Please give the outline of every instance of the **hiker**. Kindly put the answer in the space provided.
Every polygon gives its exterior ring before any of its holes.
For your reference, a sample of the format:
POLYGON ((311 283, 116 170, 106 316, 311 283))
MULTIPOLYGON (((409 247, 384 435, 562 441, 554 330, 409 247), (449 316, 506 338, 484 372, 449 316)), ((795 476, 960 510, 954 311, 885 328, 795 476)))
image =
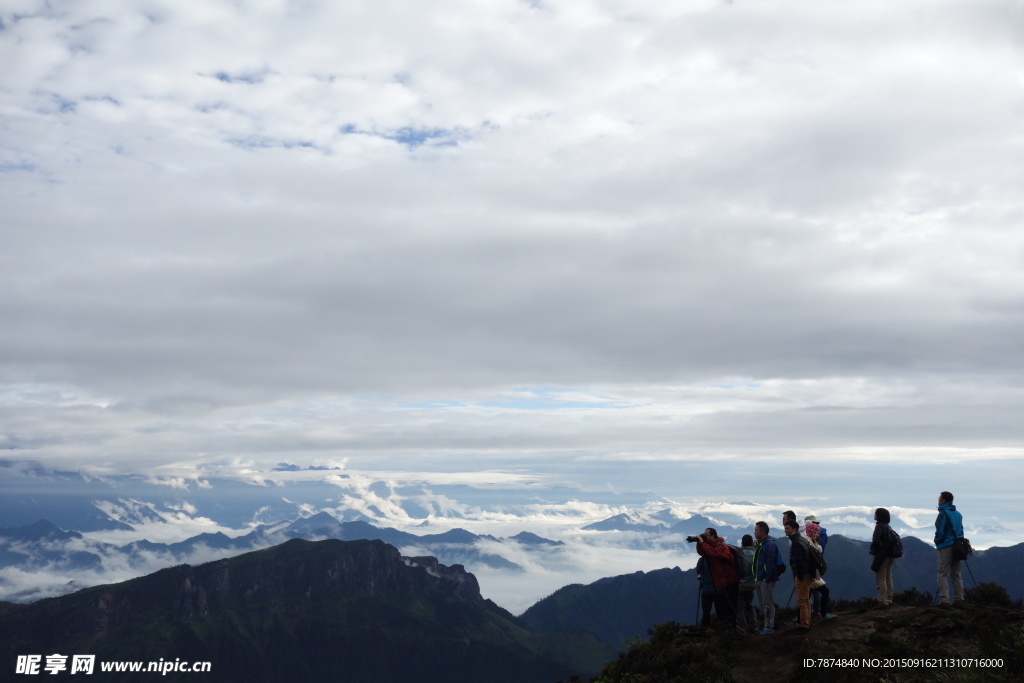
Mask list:
POLYGON ((775 617, 775 605, 773 595, 775 587, 779 577, 779 567, 786 568, 779 560, 779 553, 775 539, 769 535, 769 525, 763 521, 758 521, 755 526, 754 535, 756 539, 752 570, 755 581, 755 589, 761 609, 763 621, 763 627, 759 634, 764 635, 774 633, 775 617))
MULTIPOLYGON (((814 514, 804 517, 804 533, 809 539, 811 534, 807 533, 807 529, 810 524, 814 524, 818 526, 820 532, 815 542, 823 555, 828 541, 827 530, 821 526, 821 523, 814 514)), ((821 593, 813 589, 811 594, 812 602, 812 613, 824 615, 827 611, 827 607, 823 610, 821 606, 821 593)))
MULTIPOLYGON (((792 521, 796 522, 796 514, 793 510, 788 510, 782 513, 782 519, 783 529, 787 521, 792 521)), ((800 531, 802 532, 802 528, 800 531)))
POLYGON ((740 550, 745 558, 744 566, 750 567, 750 571, 745 571, 739 578, 737 612, 736 616, 737 628, 744 632, 755 632, 757 628, 757 617, 755 608, 753 604, 755 585, 753 570, 753 563, 755 552, 754 541, 751 535, 747 534, 742 537, 740 550))
MULTIPOLYGON (((812 607, 812 613, 820 615, 823 620, 832 619, 836 616, 828 612, 829 602, 829 589, 820 573, 816 569, 814 578, 811 583, 812 607)), ((823 556, 823 548, 820 542, 823 530, 817 523, 808 521, 805 526, 805 535, 809 542, 810 550, 823 556)))
POLYGON ((810 522, 818 525, 819 529, 818 542, 823 554, 828 542, 828 536, 826 528, 822 527, 820 522, 814 514, 804 517, 805 534, 806 532, 806 527, 810 522))
POLYGON ((888 608, 893 602, 892 557, 892 531, 889 525, 891 517, 889 511, 883 507, 875 510, 874 518, 876 523, 869 551, 874 558, 871 567, 876 576, 877 602, 876 609, 888 608))
POLYGON ((964 589, 961 571, 961 560, 954 557, 954 544, 957 538, 963 538, 962 516, 953 503, 954 495, 947 491, 942 491, 938 498, 938 514, 935 524, 935 544, 938 551, 937 566, 937 605, 949 604, 949 579, 951 574, 953 586, 953 604, 962 603, 964 599, 964 589))
POLYGON ((714 528, 707 528, 704 533, 697 537, 697 553, 707 560, 706 564, 716 589, 715 598, 715 607, 718 614, 728 620, 734 627, 736 623, 736 608, 738 601, 738 578, 735 568, 732 552, 714 528))
POLYGON ((790 553, 789 564, 792 569, 794 578, 794 589, 797 596, 799 613, 799 625, 795 632, 800 635, 808 634, 811 624, 811 615, 809 594, 813 573, 811 569, 810 547, 807 541, 800 536, 798 523, 793 519, 785 523, 785 532, 790 542, 790 553))
POLYGON ((700 603, 702 611, 701 626, 704 628, 710 628, 711 624, 711 615, 716 592, 711 572, 708 570, 707 563, 704 557, 699 557, 696 567, 696 572, 700 587, 700 603))

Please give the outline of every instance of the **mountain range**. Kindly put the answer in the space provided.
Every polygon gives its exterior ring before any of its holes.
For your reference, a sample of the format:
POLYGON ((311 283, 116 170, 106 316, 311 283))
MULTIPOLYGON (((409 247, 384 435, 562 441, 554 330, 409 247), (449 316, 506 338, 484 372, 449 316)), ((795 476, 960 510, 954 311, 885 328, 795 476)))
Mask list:
MULTIPOLYGON (((209 662, 212 669, 201 676, 208 681, 245 681, 322 680, 527 683, 553 680, 574 672, 594 672, 614 651, 589 634, 535 634, 511 614, 481 596, 476 578, 459 566, 448 567, 431 558, 402 557, 396 549, 379 540, 327 540, 315 542, 294 539, 273 547, 197 566, 181 565, 117 584, 99 586, 25 605, 0 603, 0 658, 7 676, 20 656, 96 655, 96 671, 113 662, 209 662)), ((138 672, 106 672, 102 680, 138 680, 138 672)))
MULTIPOLYGON (((203 680, 277 681, 288 677, 331 678, 343 672, 346 680, 495 681, 550 682, 575 674, 592 675, 624 645, 660 622, 692 623, 697 614, 698 584, 694 570, 676 567, 609 577, 589 584, 564 586, 517 617, 482 596, 476 577, 457 564, 449 566, 429 556, 405 556, 382 539, 318 540, 291 539, 277 545, 194 566, 178 565, 120 583, 97 586, 26 604, 0 603, 0 660, 6 668, 25 655, 94 654, 99 662, 211 662, 203 680)), ((826 551, 829 567, 826 577, 835 599, 853 599, 874 594, 867 542, 836 535, 831 537, 826 551)), ((1002 585, 1011 600, 1024 596, 1024 546, 977 551, 964 579, 1002 585)), ((895 590, 929 591, 934 586, 935 550, 916 538, 907 538, 894 572, 895 590)), ((71 561, 79 534, 63 531, 48 523, 37 523, 8 534, 4 553, 17 555, 33 543, 71 561)), ((377 534, 405 540, 396 530, 378 529, 368 524, 309 518, 289 528, 289 533, 377 534)), ((792 605, 791 578, 784 574, 774 596, 780 606, 792 605)), ((452 532, 437 535, 442 543, 475 542, 474 534, 452 532)), ((544 547, 555 542, 525 534, 518 542, 544 547)), ((138 672, 107 672, 104 680, 130 680, 138 672)), ((789 543, 781 538, 780 551, 786 556, 789 543)))
MULTIPOLYGON (((245 535, 230 537, 222 533, 204 533, 176 543, 158 543, 142 540, 123 545, 105 544, 75 531, 66 531, 45 520, 21 527, 0 529, 0 570, 7 569, 29 578, 44 571, 61 579, 50 588, 49 595, 65 593, 92 585, 110 566, 128 570, 129 575, 142 575, 158 568, 184 563, 198 563, 270 547, 292 539, 382 540, 408 554, 431 555, 444 565, 463 565, 476 572, 485 567, 503 573, 523 573, 523 567, 505 557, 514 546, 518 558, 538 565, 565 551, 565 543, 524 531, 505 538, 477 534, 458 528, 439 533, 418 535, 361 521, 340 521, 325 511, 290 523, 260 526, 245 535)), ((834 596, 856 598, 874 592, 873 574, 864 568, 870 563, 866 541, 831 535, 827 553, 830 567, 828 578, 834 596)), ((694 555, 693 546, 684 541, 685 535, 715 524, 711 519, 697 515, 659 531, 635 531, 635 526, 659 528, 647 520, 620 514, 595 525, 602 528, 591 532, 621 536, 623 545, 660 543, 682 559, 694 555)), ((969 564, 984 576, 978 581, 995 581, 1005 586, 1013 597, 1024 597, 1024 563, 1016 561, 1023 545, 978 551, 969 564)), ((895 564, 894 578, 898 586, 933 589, 935 552, 931 545, 910 536, 904 538, 905 557, 895 564)), ((39 589, 6 585, 5 574, 0 571, 0 599, 22 602, 41 597, 39 589)), ((672 573, 692 582, 692 590, 682 590, 683 605, 693 604, 685 594, 696 590, 692 571, 677 570, 672 573)), ((722 533, 737 539, 746 529, 717 524, 722 533)), ((785 554, 789 544, 783 536, 779 547, 785 554)), ((600 586, 613 579, 604 578, 590 585, 600 586)), ((669 569, 647 574, 657 576, 669 569)), ((626 576, 644 575, 640 571, 626 576)))
MULTIPOLYGON (((380 540, 400 548, 413 548, 436 557, 446 565, 460 564, 514 571, 521 570, 516 564, 499 555, 482 550, 478 544, 482 541, 514 543, 528 552, 557 547, 564 544, 527 532, 522 532, 506 539, 455 529, 436 534, 417 535, 389 528, 380 528, 363 521, 339 521, 329 514, 323 512, 286 524, 260 526, 247 534, 233 538, 221 533, 203 533, 176 543, 158 543, 142 540, 119 546, 93 540, 76 531, 65 531, 45 519, 22 527, 0 529, 0 569, 10 568, 26 574, 43 570, 62 573, 69 578, 61 593, 84 587, 80 578, 84 570, 101 570, 105 564, 115 563, 144 573, 156 564, 167 566, 202 559, 230 556, 279 544, 290 539, 380 540)), ((4 588, 0 575, 0 599, 18 601, 39 595, 4 588)))

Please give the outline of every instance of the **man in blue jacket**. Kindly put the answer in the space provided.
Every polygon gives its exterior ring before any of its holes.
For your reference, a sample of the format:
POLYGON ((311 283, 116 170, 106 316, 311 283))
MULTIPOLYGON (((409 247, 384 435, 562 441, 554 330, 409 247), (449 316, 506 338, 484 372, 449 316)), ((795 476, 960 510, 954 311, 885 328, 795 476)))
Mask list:
POLYGON ((778 565, 780 565, 777 545, 774 538, 769 535, 769 526, 765 521, 760 521, 755 524, 754 535, 756 540, 752 568, 755 590, 761 609, 764 621, 764 628, 758 633, 763 634, 774 633, 775 613, 775 605, 773 597, 774 589, 779 578, 778 565))
POLYGON ((961 572, 961 560, 953 558, 953 546, 956 538, 963 538, 962 516, 953 503, 953 494, 944 490, 938 497, 938 514, 935 524, 935 544, 938 550, 937 569, 937 601, 940 605, 949 603, 948 581, 951 573, 954 592, 953 603, 961 603, 964 599, 964 590, 961 572))

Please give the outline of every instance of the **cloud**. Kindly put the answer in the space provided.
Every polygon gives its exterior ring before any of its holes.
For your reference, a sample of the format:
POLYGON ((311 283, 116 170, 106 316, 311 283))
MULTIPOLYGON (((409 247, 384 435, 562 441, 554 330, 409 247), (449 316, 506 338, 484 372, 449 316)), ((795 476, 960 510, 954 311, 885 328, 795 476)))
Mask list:
MULTIPOLYGON (((884 497, 898 492, 894 472, 940 485, 971 462, 964 484, 1009 500, 1000 483, 1021 467, 1022 279, 1019 3, 866 3, 825 10, 788 2, 527 2, 342 5, 320 2, 143 6, 115 13, 93 0, 44 6, 17 0, 1 10, 0 143, 0 293, 0 447, 11 455, 103 475, 134 471, 184 492, 207 486, 218 476, 283 488, 311 474, 269 472, 275 463, 339 463, 376 481, 533 487, 555 483, 586 490, 650 491, 677 498, 687 485, 739 491, 747 499, 884 497), (801 491, 768 465, 801 469, 818 462, 827 483, 801 491), (720 479, 725 463, 744 466, 729 487, 720 479)), ((404 520, 414 502, 441 515, 475 509, 463 500, 359 490, 350 502, 377 519, 404 520)))

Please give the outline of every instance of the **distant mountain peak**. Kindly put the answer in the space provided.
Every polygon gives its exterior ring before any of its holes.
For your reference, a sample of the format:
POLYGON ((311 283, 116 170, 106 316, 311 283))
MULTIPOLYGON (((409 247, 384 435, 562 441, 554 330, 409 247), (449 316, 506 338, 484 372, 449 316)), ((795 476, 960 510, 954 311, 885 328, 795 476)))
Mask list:
POLYGON ((0 529, 0 537, 25 541, 38 541, 46 539, 56 540, 79 539, 83 536, 76 532, 65 531, 46 519, 41 520, 25 526, 0 529))
POLYGON ((524 531, 509 538, 524 545, 564 546, 566 544, 561 541, 554 541, 526 531, 524 531))

